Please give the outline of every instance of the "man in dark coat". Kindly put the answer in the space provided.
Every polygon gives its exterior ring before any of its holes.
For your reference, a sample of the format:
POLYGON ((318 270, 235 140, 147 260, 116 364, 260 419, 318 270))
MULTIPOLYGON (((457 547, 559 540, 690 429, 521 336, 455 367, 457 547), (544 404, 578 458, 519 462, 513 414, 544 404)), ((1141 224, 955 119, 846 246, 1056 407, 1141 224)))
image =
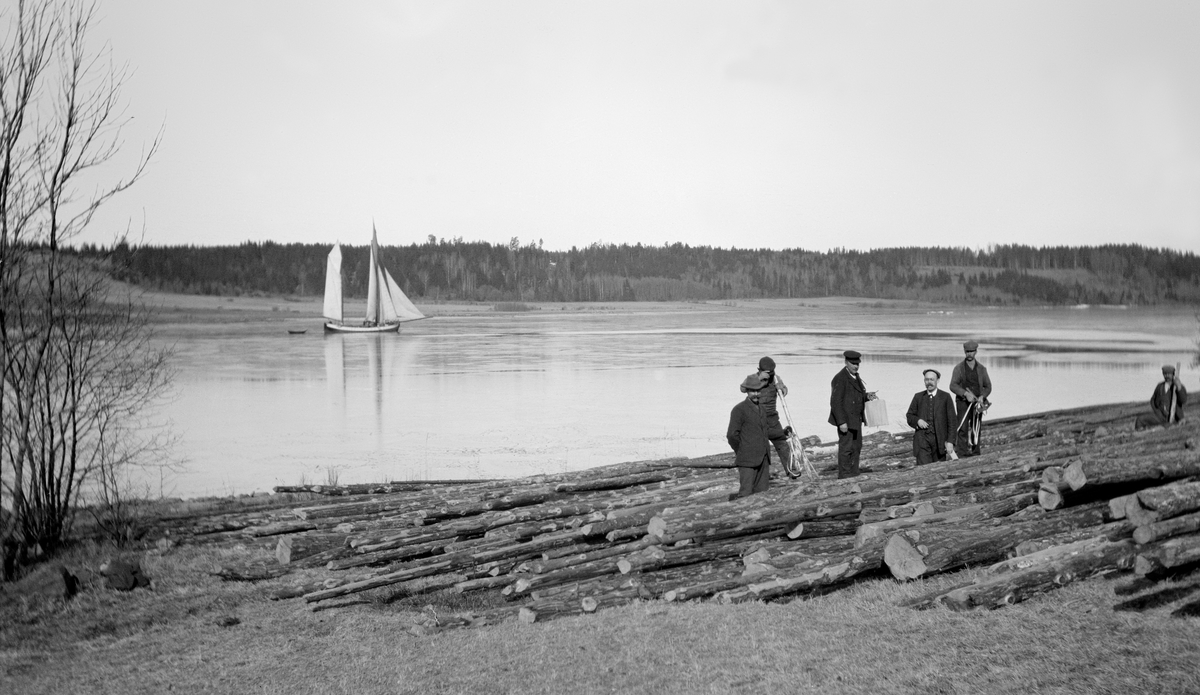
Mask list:
POLYGON ((1187 399, 1187 392, 1177 375, 1174 367, 1170 365, 1162 366, 1163 381, 1157 384, 1150 400, 1151 412, 1140 414, 1135 422, 1135 429, 1143 429, 1154 426, 1174 424, 1184 419, 1183 412, 1183 407, 1187 399), (1172 419, 1172 400, 1174 404, 1174 413, 1172 419))
POLYGON ((730 496, 731 500, 766 491, 769 486, 769 428, 766 415, 759 398, 766 381, 756 373, 746 377, 740 388, 747 397, 732 409, 727 434, 727 442, 736 453, 735 462, 739 476, 739 492, 730 496))
POLYGON ((776 364, 771 357, 767 356, 760 359, 758 369, 758 376, 764 380, 764 386, 760 394, 759 401, 767 417, 770 440, 776 451, 781 465, 786 465, 790 458, 790 447, 788 439, 789 432, 783 427, 778 408, 778 397, 787 395, 787 387, 775 373, 776 364))
POLYGON ((972 456, 980 454, 982 417, 989 406, 988 397, 993 389, 986 367, 976 361, 978 343, 972 340, 964 343, 964 360, 955 366, 948 389, 955 395, 955 403, 960 423, 958 423, 957 444, 961 456, 972 456))
POLYGON ((830 414, 828 422, 838 428, 838 479, 859 476, 859 466, 862 441, 861 436, 864 419, 865 403, 868 399, 864 384, 858 374, 861 356, 856 350, 844 351, 845 367, 837 373, 831 382, 830 414))
POLYGON ((931 368, 923 372, 925 389, 915 394, 907 411, 906 418, 908 425, 914 428, 913 449, 917 465, 927 464, 936 461, 944 461, 953 454, 957 436, 957 415, 953 400, 948 392, 936 388, 941 373, 931 368))

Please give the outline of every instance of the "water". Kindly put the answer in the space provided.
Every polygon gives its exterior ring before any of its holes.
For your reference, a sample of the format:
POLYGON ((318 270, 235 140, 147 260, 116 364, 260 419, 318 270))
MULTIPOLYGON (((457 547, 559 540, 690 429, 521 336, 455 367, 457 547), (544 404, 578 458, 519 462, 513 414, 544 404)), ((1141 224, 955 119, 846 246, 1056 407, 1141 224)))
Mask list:
POLYGON ((909 398, 921 388, 921 370, 932 365, 943 373, 943 389, 968 337, 976 339, 995 386, 989 418, 1091 404, 1149 399, 1162 364, 1182 362, 1185 385, 1196 388, 1192 359, 1197 324, 1190 312, 1104 309, 969 309, 945 313, 910 307, 881 308, 862 304, 773 300, 730 303, 548 308, 533 312, 443 316, 405 325, 400 335, 324 335, 317 317, 253 323, 167 324, 161 336, 176 346, 179 370, 174 399, 161 408, 178 437, 179 470, 152 477, 152 492, 186 497, 265 491, 276 485, 325 482, 332 471, 342 483, 394 480, 506 477, 573 470, 622 461, 712 454, 728 450, 724 435, 730 409, 742 398, 737 387, 764 354, 773 356, 790 391, 786 402, 796 430, 832 441, 835 432, 827 423, 830 378, 843 366, 841 351, 852 348, 864 354, 860 376, 887 403, 891 431, 902 431, 909 398), (304 335, 288 335, 287 328, 308 328, 304 335))

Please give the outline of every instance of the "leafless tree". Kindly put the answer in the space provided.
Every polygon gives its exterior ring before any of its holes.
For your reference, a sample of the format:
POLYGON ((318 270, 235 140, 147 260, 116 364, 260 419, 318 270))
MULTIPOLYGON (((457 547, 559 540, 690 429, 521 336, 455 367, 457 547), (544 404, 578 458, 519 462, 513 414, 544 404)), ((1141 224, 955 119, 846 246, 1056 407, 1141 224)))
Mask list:
POLYGON ((71 0, 21 0, 0 13, 0 189, 0 344, 3 360, 3 397, 0 401, 0 511, 7 511, 2 530, 7 546, 37 544, 49 551, 64 538, 85 485, 115 480, 115 466, 129 463, 140 447, 123 440, 129 422, 164 391, 170 376, 167 351, 152 345, 148 312, 136 299, 110 282, 103 261, 85 260, 63 245, 87 227, 97 210, 111 198, 132 186, 143 174, 158 145, 158 138, 145 149, 128 175, 96 186, 123 146, 122 128, 127 121, 120 92, 128 70, 113 65, 108 47, 93 52, 86 41, 97 12, 96 3, 71 0))

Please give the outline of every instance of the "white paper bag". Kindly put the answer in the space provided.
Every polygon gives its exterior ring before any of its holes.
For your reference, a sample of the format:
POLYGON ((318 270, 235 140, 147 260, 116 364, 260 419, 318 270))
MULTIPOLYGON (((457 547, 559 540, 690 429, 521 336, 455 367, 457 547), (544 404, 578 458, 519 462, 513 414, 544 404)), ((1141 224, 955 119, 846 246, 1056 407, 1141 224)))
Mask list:
POLYGON ((873 427, 880 427, 888 424, 888 418, 885 400, 877 399, 865 402, 865 425, 873 427))

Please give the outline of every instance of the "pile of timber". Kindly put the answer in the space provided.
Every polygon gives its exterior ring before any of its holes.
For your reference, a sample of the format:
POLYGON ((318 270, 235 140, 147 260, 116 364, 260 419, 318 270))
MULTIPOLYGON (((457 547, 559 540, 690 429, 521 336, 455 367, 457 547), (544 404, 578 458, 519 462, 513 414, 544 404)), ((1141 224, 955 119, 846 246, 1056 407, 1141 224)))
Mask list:
POLYGON ((915 609, 941 605, 956 609, 1008 605, 1076 580, 1116 572, 1134 572, 1148 580, 1189 569, 1200 560, 1200 452, 1195 421, 1136 433, 1131 424, 1144 405, 1121 403, 984 422, 984 455, 914 467, 910 435, 874 434, 864 439, 862 477, 836 481, 833 446, 809 446, 819 473, 816 479, 773 478, 769 492, 730 501, 736 482, 731 455, 627 463, 576 472, 359 495, 348 493, 274 512, 224 536, 275 537, 275 560, 281 568, 310 570, 274 593, 323 607, 332 600, 386 587, 395 594, 493 592, 498 615, 516 614, 526 623, 593 611, 638 600, 736 602, 785 599, 836 589, 858 578, 888 576, 907 581, 972 567, 971 580, 910 602, 915 609))

